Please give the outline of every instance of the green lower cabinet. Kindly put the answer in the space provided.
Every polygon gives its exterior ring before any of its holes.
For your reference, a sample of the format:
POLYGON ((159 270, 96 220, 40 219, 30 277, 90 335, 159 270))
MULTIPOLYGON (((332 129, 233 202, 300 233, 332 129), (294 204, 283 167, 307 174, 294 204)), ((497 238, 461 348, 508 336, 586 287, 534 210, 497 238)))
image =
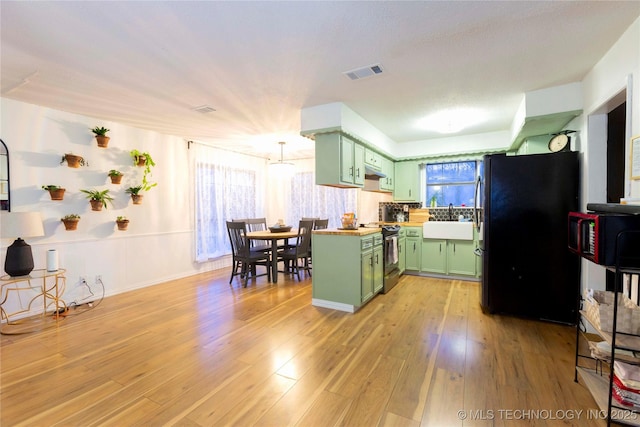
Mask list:
POLYGON ((406 241, 405 266, 407 270, 420 271, 421 259, 421 254, 422 238, 408 237, 407 236, 406 241))
POLYGON ((476 276, 478 258, 474 252, 476 245, 475 240, 423 239, 422 244, 421 268, 420 272, 457 276, 476 276))
POLYGON ((475 276, 476 274, 476 267, 477 257, 474 252, 476 245, 473 240, 449 240, 447 243, 448 247, 447 260, 449 274, 475 276))
POLYGON ((373 291, 374 295, 381 292, 383 288, 384 272, 384 263, 383 248, 382 244, 374 247, 373 256, 373 291))
POLYGON ((421 271, 442 274, 447 274, 447 240, 424 239, 422 245, 421 252, 421 271))
POLYGON ((369 251, 362 254, 361 265, 361 303, 363 304, 373 297, 374 293, 373 288, 373 279, 374 275, 373 268, 373 251, 369 251))
POLYGON ((350 312, 354 312, 376 294, 376 289, 381 286, 383 278, 382 270, 383 266, 381 233, 375 233, 370 235, 362 236, 322 234, 313 234, 312 249, 314 260, 312 282, 312 305, 350 312), (381 264, 376 265, 376 254, 381 264))
POLYGON ((400 273, 401 274, 403 274, 406 268, 406 255, 405 257, 407 244, 405 237, 400 237, 398 240, 398 265, 400 273))

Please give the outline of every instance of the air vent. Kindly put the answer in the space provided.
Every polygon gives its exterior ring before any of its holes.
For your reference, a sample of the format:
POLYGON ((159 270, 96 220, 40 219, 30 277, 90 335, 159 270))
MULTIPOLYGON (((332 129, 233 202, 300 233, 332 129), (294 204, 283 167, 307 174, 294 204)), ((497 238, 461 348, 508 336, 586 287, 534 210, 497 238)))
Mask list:
POLYGON ((378 64, 368 66, 356 69, 342 73, 345 75, 351 80, 357 80, 377 75, 383 72, 382 65, 378 64))
POLYGON ((207 105, 203 105, 201 106, 200 106, 193 108, 193 110, 203 114, 211 113, 217 111, 212 107, 207 105))

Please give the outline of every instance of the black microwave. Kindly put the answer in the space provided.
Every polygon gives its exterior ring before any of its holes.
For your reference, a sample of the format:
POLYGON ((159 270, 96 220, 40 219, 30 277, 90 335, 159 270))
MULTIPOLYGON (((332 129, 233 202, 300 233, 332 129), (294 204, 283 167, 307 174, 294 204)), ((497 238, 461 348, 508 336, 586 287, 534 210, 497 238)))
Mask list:
POLYGON ((616 240, 619 233, 623 231, 634 230, 640 230, 640 215, 592 212, 585 213, 579 212, 570 212, 568 218, 568 244, 569 250, 600 265, 614 266, 616 258, 616 240))

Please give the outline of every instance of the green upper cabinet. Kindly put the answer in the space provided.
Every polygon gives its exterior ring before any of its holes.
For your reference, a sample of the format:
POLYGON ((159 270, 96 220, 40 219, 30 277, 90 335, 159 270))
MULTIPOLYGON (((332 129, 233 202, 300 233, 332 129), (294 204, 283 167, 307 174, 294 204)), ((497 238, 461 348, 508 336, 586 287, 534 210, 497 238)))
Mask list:
POLYGON ((367 148, 366 150, 365 148, 365 164, 379 171, 382 167, 382 156, 376 152, 367 148))
POLYGON ((393 161, 385 157, 381 157, 381 164, 382 166, 381 171, 386 177, 380 179, 379 185, 381 190, 394 191, 395 173, 395 169, 393 161))
POLYGON ((317 134, 315 137, 316 184, 340 187, 362 187, 364 184, 364 176, 365 172, 364 168, 365 150, 363 146, 348 137, 338 133, 328 133, 324 134, 317 134))
POLYGON ((419 165, 417 161, 403 161, 395 163, 395 181, 393 191, 395 201, 415 202, 420 201, 419 165))

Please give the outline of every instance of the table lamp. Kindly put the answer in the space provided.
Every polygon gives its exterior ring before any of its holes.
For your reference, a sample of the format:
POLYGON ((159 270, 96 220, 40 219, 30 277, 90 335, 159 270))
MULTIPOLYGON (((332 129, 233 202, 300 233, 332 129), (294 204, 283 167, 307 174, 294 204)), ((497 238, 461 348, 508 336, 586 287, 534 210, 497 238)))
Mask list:
POLYGON ((44 236, 44 232, 42 220, 40 213, 36 212, 4 212, 1 217, 0 229, 2 238, 17 238, 7 249, 4 269, 7 274, 12 277, 28 275, 34 269, 34 264, 31 247, 21 237, 31 237, 44 236))

